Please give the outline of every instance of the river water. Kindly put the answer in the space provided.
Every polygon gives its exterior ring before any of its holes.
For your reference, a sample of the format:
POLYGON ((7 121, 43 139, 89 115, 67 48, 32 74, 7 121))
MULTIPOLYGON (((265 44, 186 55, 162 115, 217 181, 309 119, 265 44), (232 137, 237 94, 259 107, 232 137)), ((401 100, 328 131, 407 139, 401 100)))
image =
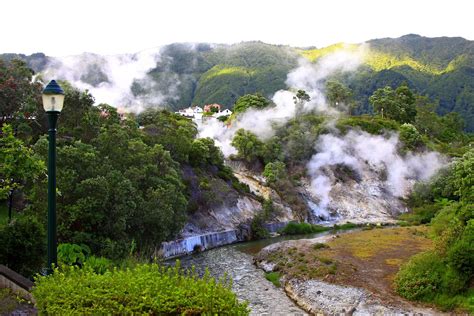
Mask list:
POLYGON ((218 278, 227 275, 233 279, 232 289, 240 300, 244 300, 248 302, 251 310, 251 315, 307 315, 304 311, 299 308, 292 300, 288 298, 283 289, 276 287, 265 278, 264 272, 256 267, 253 263, 253 255, 259 252, 263 247, 283 240, 320 237, 329 233, 322 233, 313 235, 279 237, 258 241, 241 243, 222 247, 196 254, 180 258, 182 267, 187 268, 194 266, 197 273, 203 275, 207 267, 212 276, 218 278))

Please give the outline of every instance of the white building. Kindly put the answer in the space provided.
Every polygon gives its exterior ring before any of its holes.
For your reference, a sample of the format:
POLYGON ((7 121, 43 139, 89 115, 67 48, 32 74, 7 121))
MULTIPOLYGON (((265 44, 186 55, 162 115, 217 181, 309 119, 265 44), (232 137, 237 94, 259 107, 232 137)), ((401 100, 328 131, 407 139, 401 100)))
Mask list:
POLYGON ((224 116, 230 116, 232 113, 233 112, 228 109, 226 109, 224 110, 213 114, 212 116, 216 118, 224 116))
POLYGON ((197 119, 202 119, 203 111, 204 110, 200 107, 198 106, 195 106, 180 110, 177 112, 175 112, 175 113, 185 117, 197 119))

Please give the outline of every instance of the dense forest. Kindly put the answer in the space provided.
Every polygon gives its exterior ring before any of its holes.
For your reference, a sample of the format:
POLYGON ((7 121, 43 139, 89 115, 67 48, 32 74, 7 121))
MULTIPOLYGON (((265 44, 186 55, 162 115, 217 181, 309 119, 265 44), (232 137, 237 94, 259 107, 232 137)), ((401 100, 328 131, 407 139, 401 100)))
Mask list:
MULTIPOLYGON (((160 57, 155 66, 150 69, 146 78, 136 79, 131 85, 131 92, 137 97, 145 96, 157 89, 164 92, 166 96, 153 106, 163 106, 174 110, 194 104, 199 105, 218 103, 230 109, 240 96, 257 92, 269 98, 275 91, 285 88, 285 76, 297 65, 299 59, 303 57, 311 62, 315 62, 327 55, 343 49, 353 51, 361 48, 365 50, 361 67, 356 74, 336 74, 337 79, 343 82, 353 91, 356 102, 355 114, 372 113, 373 110, 368 99, 376 89, 389 85, 395 88, 404 82, 418 93, 427 96, 435 102, 437 113, 442 115, 451 112, 457 112, 465 118, 467 131, 474 131, 474 42, 460 38, 428 38, 410 34, 399 38, 374 39, 363 44, 347 45, 342 43, 323 48, 297 48, 271 45, 259 42, 248 42, 232 45, 190 44, 171 44, 161 48, 160 57)), ((77 57, 87 66, 76 78, 92 86, 98 86, 110 80, 104 57, 92 54, 87 54, 77 57)), ((41 72, 58 62, 55 58, 39 53, 28 56, 16 54, 2 54, 0 58, 7 60, 22 58, 35 72, 41 72)))

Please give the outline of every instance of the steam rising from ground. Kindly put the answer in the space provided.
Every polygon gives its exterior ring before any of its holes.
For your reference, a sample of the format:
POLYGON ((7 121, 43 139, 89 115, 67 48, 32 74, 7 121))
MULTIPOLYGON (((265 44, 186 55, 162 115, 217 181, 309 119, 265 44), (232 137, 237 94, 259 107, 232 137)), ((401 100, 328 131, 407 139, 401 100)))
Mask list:
POLYGON ((340 114, 337 110, 328 106, 324 92, 324 82, 327 77, 337 72, 352 71, 356 69, 361 63, 365 47, 362 45, 360 50, 353 52, 342 51, 332 54, 320 59, 317 64, 311 64, 309 61, 301 59, 297 68, 289 73, 287 77, 286 83, 292 90, 281 90, 276 92, 272 98, 276 106, 260 110, 251 109, 242 114, 233 122, 231 127, 227 127, 222 123, 214 121, 208 121, 199 125, 199 137, 209 137, 214 138, 216 142, 221 148, 225 156, 237 153, 231 144, 232 139, 237 130, 242 128, 251 131, 263 140, 270 138, 274 135, 274 127, 285 123, 296 115, 296 106, 294 100, 295 95, 294 90, 302 89, 307 92, 311 99, 310 101, 305 103, 302 109, 302 113, 314 111, 321 113, 332 115, 340 114))
POLYGON ((409 153, 403 157, 399 155, 397 149, 400 145, 398 135, 394 133, 387 137, 379 135, 372 135, 365 132, 352 130, 344 136, 340 136, 329 134, 322 135, 315 146, 318 153, 313 156, 307 165, 308 173, 311 179, 311 188, 313 192, 320 200, 318 208, 326 211, 331 201, 330 192, 335 180, 334 174, 331 167, 342 165, 349 167, 354 172, 364 181, 369 173, 371 178, 377 173, 382 180, 385 190, 397 197, 404 197, 410 190, 415 180, 428 180, 446 162, 438 153, 430 152, 419 154, 409 153))
POLYGON ((154 68, 161 57, 159 49, 150 49, 134 54, 104 56, 88 53, 73 56, 54 58, 46 68, 44 75, 47 79, 55 78, 56 79, 69 81, 72 85, 82 90, 88 89, 96 99, 96 103, 107 103, 116 107, 125 107, 134 112, 139 112, 146 106, 161 104, 164 99, 172 96, 179 85, 179 81, 175 78, 174 87, 168 88, 169 93, 165 95, 156 85, 156 81, 152 80, 148 74, 149 71, 154 68), (132 92, 133 85, 138 83, 140 85, 139 89, 148 92, 142 95, 132 92))
MULTIPOLYGON (((368 197, 371 193, 363 190, 370 187, 377 191, 387 192, 391 197, 404 197, 411 189, 415 181, 429 179, 445 162, 443 157, 433 151, 419 154, 409 153, 401 157, 398 150, 401 145, 397 133, 382 136, 354 130, 350 131, 344 136, 339 135, 339 131, 335 130, 333 134, 321 135, 315 145, 316 153, 307 164, 311 192, 316 199, 307 201, 315 216, 321 218, 329 218, 329 213, 334 185, 337 179, 334 171, 336 166, 345 166, 351 170, 360 182, 368 181, 372 184, 357 186, 361 197, 368 197)), ((366 48, 363 44, 358 51, 342 51, 323 58, 315 65, 305 60, 301 60, 298 67, 289 73, 286 82, 292 90, 286 91, 282 90, 275 93, 272 99, 276 106, 260 110, 251 109, 240 115, 232 123, 232 127, 226 127, 216 119, 199 125, 199 137, 212 137, 226 156, 237 153, 235 149, 230 143, 236 131, 241 128, 251 131, 264 141, 274 135, 274 127, 283 124, 298 115, 294 101, 295 89, 304 89, 309 95, 312 101, 305 103, 300 113, 314 112, 335 118, 341 114, 339 110, 329 106, 324 93, 325 80, 335 72, 355 71, 362 61, 366 48)), ((347 197, 336 196, 339 201, 347 197)), ((333 120, 328 120, 330 125, 333 120)))

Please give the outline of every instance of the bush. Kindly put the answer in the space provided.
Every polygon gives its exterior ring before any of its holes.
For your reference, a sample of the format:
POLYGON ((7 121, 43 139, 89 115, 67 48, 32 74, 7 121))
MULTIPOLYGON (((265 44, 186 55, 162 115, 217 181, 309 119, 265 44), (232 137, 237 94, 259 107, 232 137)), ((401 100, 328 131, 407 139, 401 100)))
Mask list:
POLYGON ((178 267, 165 267, 155 264, 139 265, 130 269, 108 271, 103 274, 98 274, 86 266, 82 269, 73 266, 63 271, 56 270, 54 274, 47 276, 38 276, 33 292, 39 314, 129 314, 225 314, 248 315, 247 303, 240 303, 230 289, 230 281, 224 279, 217 281, 207 274, 201 279, 193 272, 184 272, 178 267))
POLYGON ((252 220, 251 225, 251 238, 254 240, 262 239, 270 237, 270 233, 268 231, 264 226, 265 217, 263 213, 262 213, 255 215, 252 220))
POLYGON ((328 230, 331 228, 318 225, 314 225, 307 223, 302 223, 290 222, 282 229, 281 233, 285 235, 292 235, 307 234, 323 232, 328 230))
POLYGON ((412 212, 401 214, 398 218, 406 222, 409 224, 413 225, 428 224, 437 213, 443 206, 440 204, 426 204, 419 207, 414 208, 412 212))
POLYGON ((470 279, 474 274, 474 219, 470 219, 468 223, 463 232, 461 238, 456 241, 449 249, 447 253, 447 257, 449 264, 460 272, 464 274, 470 279))
POLYGON ((404 146, 404 150, 413 150, 419 147, 424 144, 423 143, 422 138, 416 127, 411 124, 407 123, 400 125, 399 133, 399 137, 402 142, 403 142, 404 146))
POLYGON ((2 263, 18 273, 28 277, 40 271, 46 257, 46 235, 43 226, 34 218, 27 216, 20 216, 4 227, 0 228, 0 263, 2 263))
POLYGON ((113 262, 108 259, 104 257, 101 257, 91 256, 85 260, 84 265, 92 269, 95 273, 99 274, 103 274, 107 271, 112 269, 113 267, 113 262))
POLYGON ((63 243, 58 245, 57 249, 58 263, 62 264, 71 265, 77 265, 82 266, 86 259, 86 257, 90 255, 90 248, 85 245, 80 245, 67 243, 63 243))
POLYGON ((440 288, 442 284, 442 278, 444 274, 445 266, 439 257, 434 252, 426 252, 413 256, 406 264, 402 266, 395 279, 395 288, 398 294, 410 300, 418 300, 429 301, 433 299, 436 293, 440 288))

